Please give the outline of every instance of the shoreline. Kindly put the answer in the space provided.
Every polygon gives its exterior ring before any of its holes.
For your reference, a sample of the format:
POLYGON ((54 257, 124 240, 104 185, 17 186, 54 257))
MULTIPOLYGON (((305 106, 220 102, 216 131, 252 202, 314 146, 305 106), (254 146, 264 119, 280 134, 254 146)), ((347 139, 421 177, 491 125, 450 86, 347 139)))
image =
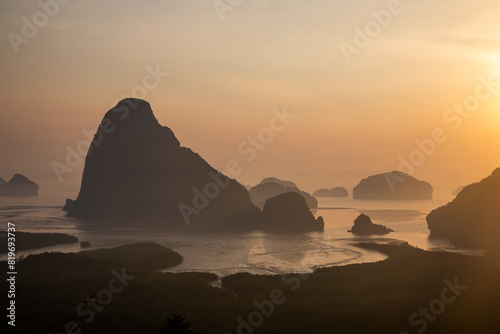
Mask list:
POLYGON ((485 257, 421 250, 407 244, 385 245, 371 242, 358 244, 358 246, 386 254, 387 258, 379 262, 320 268, 309 274, 294 273, 290 272, 278 275, 257 275, 239 273, 221 278, 221 289, 215 284, 218 280, 216 275, 208 273, 164 273, 157 271, 164 266, 174 267, 183 257, 176 252, 154 243, 136 244, 95 251, 85 251, 75 254, 42 254, 18 262, 18 280, 20 288, 17 298, 19 319, 23 319, 23 330, 56 331, 68 321, 83 297, 99 291, 114 276, 108 272, 121 268, 131 280, 126 289, 113 300, 112 310, 126 310, 127 317, 116 318, 110 310, 99 313, 84 329, 109 333, 125 333, 152 332, 161 325, 165 314, 183 314, 199 333, 234 332, 241 318, 247 321, 247 315, 255 311, 255 302, 261 303, 278 290, 286 297, 275 309, 275 314, 261 326, 265 332, 285 331, 291 325, 301 333, 313 327, 317 333, 340 332, 347 326, 350 333, 366 333, 375 327, 384 332, 400 332, 413 326, 408 320, 420 305, 428 305, 451 282, 460 287, 466 287, 446 313, 436 322, 428 323, 433 332, 465 333, 476 326, 477 315, 480 315, 482 333, 496 327, 498 322, 493 315, 500 305, 500 300, 488 299, 489 292, 500 289, 500 270, 497 259, 491 254, 485 257), (363 321, 350 318, 354 311, 363 321), (458 316, 462 320, 459 324, 453 321, 458 316), (40 305, 53 305, 50 309, 40 305))

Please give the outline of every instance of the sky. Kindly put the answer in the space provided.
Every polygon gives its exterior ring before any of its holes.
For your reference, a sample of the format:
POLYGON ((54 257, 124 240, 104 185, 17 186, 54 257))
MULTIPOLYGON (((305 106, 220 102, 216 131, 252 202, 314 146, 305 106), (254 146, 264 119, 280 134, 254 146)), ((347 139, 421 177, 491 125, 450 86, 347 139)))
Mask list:
POLYGON ((173 130, 180 142, 201 155, 215 168, 226 171, 229 161, 237 161, 241 170, 234 177, 244 184, 254 184, 267 175, 293 180, 306 190, 338 186, 353 187, 363 176, 400 169, 402 160, 415 177, 430 182, 438 192, 449 193, 459 186, 480 180, 500 166, 500 26, 500 3, 496 0, 471 1, 389 0, 310 0, 139 0, 80 1, 72 0, 10 1, 0 0, 0 26, 3 36, 0 40, 0 83, 3 106, 0 112, 0 177, 8 180, 15 173, 22 173, 39 184, 41 192, 65 192, 74 198, 78 191, 83 169, 82 149, 106 112, 123 97, 140 97, 149 101, 159 122, 173 130), (59 176, 54 169, 54 162, 72 169, 59 176), (278 114, 288 116, 278 128, 274 119, 278 114), (76 152, 70 166, 67 162, 68 150, 76 152), (252 146, 252 137, 258 138, 257 146, 252 146))

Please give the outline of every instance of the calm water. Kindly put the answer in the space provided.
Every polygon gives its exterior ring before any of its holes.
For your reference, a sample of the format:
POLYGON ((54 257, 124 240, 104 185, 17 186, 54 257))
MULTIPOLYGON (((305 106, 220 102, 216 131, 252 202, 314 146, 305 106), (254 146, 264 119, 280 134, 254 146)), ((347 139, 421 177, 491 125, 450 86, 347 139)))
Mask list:
MULTIPOLYGON (((281 235, 258 233, 236 234, 177 234, 152 232, 145 229, 117 229, 89 227, 72 218, 67 218, 61 209, 66 197, 59 194, 43 194, 35 198, 0 198, 0 229, 5 230, 8 222, 15 223, 17 230, 29 232, 53 232, 64 233, 76 236, 82 241, 90 241, 93 249, 147 241, 156 242, 173 249, 185 257, 182 264, 166 271, 174 272, 189 271, 212 272, 222 276, 242 271, 263 274, 290 272, 308 272, 318 267, 370 262, 382 260, 385 256, 377 252, 369 251, 356 247, 356 243, 364 241, 391 242, 406 241, 415 246, 428 250, 442 250, 474 254, 481 252, 464 249, 457 249, 444 240, 430 240, 425 218, 429 211, 447 202, 447 200, 415 201, 364 201, 348 199, 319 198, 320 209, 315 213, 325 218, 325 231, 298 235, 281 235), (352 227, 354 219, 361 213, 369 215, 374 223, 386 225, 396 231, 384 237, 356 237, 346 231, 352 227)), ((78 252, 80 248, 78 244, 44 248, 16 253, 18 256, 52 251, 67 252, 78 252)), ((2 255, 0 259, 5 260, 6 256, 2 255)))

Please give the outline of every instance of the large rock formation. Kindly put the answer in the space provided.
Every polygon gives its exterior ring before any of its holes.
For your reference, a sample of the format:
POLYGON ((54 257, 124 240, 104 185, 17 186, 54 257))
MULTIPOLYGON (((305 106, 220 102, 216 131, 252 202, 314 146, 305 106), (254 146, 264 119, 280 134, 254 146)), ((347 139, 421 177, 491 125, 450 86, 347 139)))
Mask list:
POLYGON ((260 183, 260 184, 271 183, 276 183, 286 187, 296 188, 298 189, 297 185, 293 182, 291 181, 281 180, 275 177, 267 177, 269 178, 264 178, 260 183))
POLYGON ((263 183, 249 189, 249 193, 253 203, 259 208, 263 208, 265 203, 268 199, 284 193, 291 192, 296 192, 302 195, 305 199, 309 207, 314 209, 318 207, 318 201, 312 196, 306 192, 302 191, 297 188, 284 186, 280 184, 271 182, 269 183, 263 183))
POLYGON ((433 189, 431 185, 425 181, 421 181, 405 173, 396 171, 371 176, 362 180, 353 190, 353 198, 356 199, 383 200, 419 200, 432 199, 433 189))
POLYGON ((35 182, 31 181, 26 177, 20 174, 15 174, 6 184, 4 180, 2 180, 4 184, 0 184, 0 196, 38 196, 38 192, 39 186, 35 182))
POLYGON ((348 197, 348 190, 342 187, 334 187, 336 188, 328 189, 320 189, 314 192, 313 195, 315 197, 348 197))
POLYGON ((303 196, 296 192, 289 192, 287 193, 280 194, 267 200, 262 211, 262 229, 273 232, 288 233, 294 233, 310 231, 323 231, 324 227, 324 222, 322 217, 315 218, 311 212, 303 196))
POLYGON ((445 205, 430 212, 427 218, 428 227, 431 232, 431 237, 437 237, 446 238, 456 245, 468 247, 493 248, 498 248, 498 240, 500 236, 500 168, 498 168, 488 177, 479 182, 465 187, 456 197, 453 201, 445 205))
POLYGON ((364 214, 362 214, 355 219, 354 224, 352 228, 349 232, 358 235, 380 235, 387 234, 394 231, 386 226, 375 224, 371 221, 370 217, 364 214))
POLYGON ((202 158, 188 148, 181 146, 171 129, 160 125, 154 115, 148 102, 137 99, 124 99, 115 107, 107 112, 102 121, 87 154, 79 195, 72 207, 68 207, 70 216, 95 220, 118 221, 130 221, 144 225, 157 222, 166 227, 182 228, 188 225, 192 228, 211 229, 215 227, 234 228, 246 226, 260 215, 259 209, 254 206, 246 189, 236 181, 223 175, 213 168, 202 158))
POLYGON ((6 181, 2 178, 0 178, 0 186, 4 185, 5 183, 6 185, 6 181))

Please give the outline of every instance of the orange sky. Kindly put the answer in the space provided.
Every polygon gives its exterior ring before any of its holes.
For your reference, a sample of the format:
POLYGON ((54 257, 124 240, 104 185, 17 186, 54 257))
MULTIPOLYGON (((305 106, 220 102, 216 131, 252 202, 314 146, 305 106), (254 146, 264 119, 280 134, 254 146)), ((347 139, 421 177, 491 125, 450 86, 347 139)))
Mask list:
POLYGON ((33 36, 13 47, 12 35, 23 37, 23 16, 30 22, 42 9, 37 1, 16 2, 0 0, 0 26, 2 30, 0 82, 3 106, 0 115, 0 176, 7 180, 17 171, 41 184, 41 191, 64 191, 74 198, 78 189, 84 164, 78 165, 59 182, 52 166, 54 161, 65 163, 67 145, 74 150, 85 137, 81 132, 94 130, 107 110, 122 96, 141 96, 143 81, 150 68, 170 73, 147 92, 145 99, 150 102, 160 123, 172 128, 182 144, 199 153, 216 168, 224 169, 229 160, 239 161, 243 170, 237 179, 247 184, 272 175, 293 180, 310 192, 317 187, 353 186, 357 179, 368 174, 398 169, 400 156, 408 158, 417 147, 414 141, 428 139, 436 128, 441 128, 448 138, 414 170, 414 177, 432 182, 438 192, 448 193, 457 187, 483 178, 500 165, 500 86, 496 87, 458 127, 457 114, 448 114, 448 121, 443 118, 447 110, 475 95, 480 78, 500 78, 500 4, 497 0, 471 1, 400 0, 398 13, 391 14, 390 21, 348 62, 341 49, 342 43, 354 45, 356 31, 376 22, 372 13, 387 9, 392 1, 351 1, 245 0, 219 17, 212 0, 182 1, 70 1, 52 8, 54 14, 33 36), (274 108, 284 110, 296 116, 250 163, 237 150, 241 144, 270 124, 274 108))

